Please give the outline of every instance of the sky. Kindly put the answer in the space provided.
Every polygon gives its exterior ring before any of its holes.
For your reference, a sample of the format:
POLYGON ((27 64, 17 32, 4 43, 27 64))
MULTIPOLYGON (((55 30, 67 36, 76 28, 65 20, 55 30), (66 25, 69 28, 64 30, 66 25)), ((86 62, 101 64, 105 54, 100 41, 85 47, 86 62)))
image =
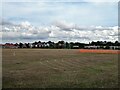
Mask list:
POLYGON ((102 41, 114 41, 118 40, 118 0, 111 0, 113 1, 107 0, 80 0, 82 1, 76 0, 65 0, 67 1, 59 0, 42 0, 38 1, 30 0, 5 0, 1 2, 2 6, 2 11, 1 9, 2 14, 0 16, 1 21, 0 24, 1 29, 0 30, 0 38, 3 38, 2 39, 1 43, 12 42, 14 43, 25 42, 44 41, 51 41, 49 40, 56 42, 60 40, 63 40, 69 42, 83 42, 88 43, 88 42, 101 40, 102 41))

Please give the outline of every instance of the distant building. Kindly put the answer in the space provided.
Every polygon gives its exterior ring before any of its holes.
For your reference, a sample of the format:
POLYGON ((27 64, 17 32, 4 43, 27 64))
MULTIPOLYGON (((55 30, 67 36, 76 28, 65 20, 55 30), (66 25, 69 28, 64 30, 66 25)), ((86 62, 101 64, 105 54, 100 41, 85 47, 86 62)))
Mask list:
POLYGON ((114 50, 119 49, 120 51, 120 46, 84 46, 85 49, 113 49, 114 50), (110 48, 107 48, 108 47, 110 48))
POLYGON ((97 46, 93 45, 95 46, 84 46, 85 49, 99 49, 100 47, 101 46, 97 46))
POLYGON ((2 48, 17 48, 20 47, 15 45, 15 44, 6 43, 5 45, 2 45, 2 48))
POLYGON ((3 48, 5 46, 2 44, 0 44, 0 48, 3 48))
POLYGON ((77 49, 79 48, 79 45, 73 45, 72 48, 77 49))
POLYGON ((115 49, 113 50, 118 49, 120 50, 120 46, 110 46, 109 45, 110 49, 115 49))

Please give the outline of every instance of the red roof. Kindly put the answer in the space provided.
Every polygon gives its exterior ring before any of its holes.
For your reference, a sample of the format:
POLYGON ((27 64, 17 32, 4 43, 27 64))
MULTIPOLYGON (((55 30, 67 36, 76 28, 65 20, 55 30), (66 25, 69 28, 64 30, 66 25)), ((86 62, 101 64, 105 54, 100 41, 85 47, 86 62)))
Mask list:
POLYGON ((4 44, 0 44, 0 46, 4 46, 4 44))
POLYGON ((5 46, 16 46, 13 44, 5 44, 5 46))

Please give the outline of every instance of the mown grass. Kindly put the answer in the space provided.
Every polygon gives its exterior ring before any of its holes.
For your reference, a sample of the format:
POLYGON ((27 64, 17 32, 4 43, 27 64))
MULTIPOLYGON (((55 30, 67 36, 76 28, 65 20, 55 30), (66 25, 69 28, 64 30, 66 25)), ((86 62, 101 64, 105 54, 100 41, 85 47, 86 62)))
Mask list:
POLYGON ((118 55, 116 54, 102 54, 84 53, 79 53, 79 50, 72 50, 64 49, 66 50, 60 49, 33 49, 3 49, 3 88, 117 88, 118 86, 118 55))

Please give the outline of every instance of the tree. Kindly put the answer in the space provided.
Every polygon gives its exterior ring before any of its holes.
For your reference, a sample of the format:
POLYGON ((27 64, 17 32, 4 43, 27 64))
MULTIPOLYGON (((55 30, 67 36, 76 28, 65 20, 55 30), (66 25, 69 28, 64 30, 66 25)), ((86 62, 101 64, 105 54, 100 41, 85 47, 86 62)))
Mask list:
POLYGON ((19 48, 23 48, 23 43, 19 43, 19 48))
POLYGON ((49 48, 54 48, 54 42, 50 41, 46 42, 49 44, 49 48))
POLYGON ((70 42, 70 47, 72 50, 74 43, 73 42, 70 42))
POLYGON ((70 47, 70 45, 67 41, 65 44, 65 48, 69 49, 70 47))
POLYGON ((58 41, 58 45, 57 43, 58 47, 59 48, 64 48, 65 44, 64 46, 64 41, 58 41))
POLYGON ((114 45, 117 46, 119 46, 119 42, 117 41, 115 41, 114 45))

